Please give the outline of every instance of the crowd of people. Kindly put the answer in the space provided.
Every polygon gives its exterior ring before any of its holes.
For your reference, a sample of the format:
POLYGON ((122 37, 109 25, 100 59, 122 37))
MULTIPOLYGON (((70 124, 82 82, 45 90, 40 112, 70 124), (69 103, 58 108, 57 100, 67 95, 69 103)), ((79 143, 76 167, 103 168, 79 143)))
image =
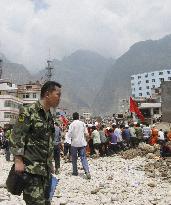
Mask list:
MULTIPOLYGON (((171 129, 168 131, 160 129, 157 129, 156 125, 154 124, 150 126, 149 124, 140 124, 136 122, 128 124, 120 124, 112 123, 111 126, 96 122, 93 124, 85 124, 87 132, 86 141, 87 141, 86 146, 86 155, 95 158, 106 156, 111 156, 109 155, 115 154, 123 150, 126 150, 132 148, 136 148, 140 142, 144 142, 151 145, 158 144, 164 146, 166 142, 171 141, 171 129)), ((55 169, 57 174, 59 173, 60 163, 60 156, 64 156, 64 162, 72 162, 71 149, 71 145, 72 137, 69 131, 70 125, 66 126, 60 126, 59 123, 55 123, 55 130, 54 151, 55 169)), ((5 130, 0 126, 0 148, 4 150, 6 161, 10 161, 10 155, 11 157, 9 142, 10 137, 12 130, 11 128, 5 130)), ((79 131, 77 131, 76 135, 80 135, 79 131)), ((72 121, 68 122, 72 124, 72 121)))
POLYGON ((144 125, 137 123, 131 123, 127 124, 115 122, 107 124, 104 123, 94 122, 92 124, 81 121, 78 112, 73 113, 72 119, 69 123, 66 119, 64 127, 61 122, 55 120, 51 112, 50 108, 56 108, 59 104, 61 93, 61 86, 59 83, 52 81, 48 81, 41 87, 41 99, 35 103, 21 108, 18 119, 12 130, 11 128, 5 130, 0 127, 0 149, 5 150, 5 156, 7 161, 10 161, 10 156, 12 153, 14 163, 15 173, 19 173, 19 175, 25 174, 28 180, 23 188, 23 198, 27 205, 37 204, 47 205, 51 204, 50 192, 49 192, 52 180, 52 173, 60 174, 60 166, 61 156, 64 155, 64 162, 72 162, 72 175, 77 176, 78 174, 77 161, 79 156, 85 173, 88 180, 91 179, 90 171, 87 157, 100 158, 98 157, 110 156, 123 150, 137 147, 141 141, 153 145, 157 143, 161 144, 161 153, 162 157, 171 156, 171 146, 166 144, 167 141, 171 143, 171 130, 165 133, 162 129, 158 130, 156 125, 150 126, 148 124, 144 125))
POLYGON ((171 145, 167 146, 167 142, 171 142, 171 129, 167 131, 164 131, 161 129, 158 130, 155 124, 151 125, 147 124, 140 124, 136 122, 128 124, 119 124, 113 123, 106 125, 102 123, 95 122, 92 124, 88 123, 86 124, 78 119, 78 113, 73 113, 73 121, 70 122, 71 124, 62 128, 58 126, 56 128, 56 139, 60 137, 58 151, 58 157, 56 165, 56 174, 60 173, 59 172, 60 164, 60 156, 63 156, 65 162, 72 162, 73 170, 73 175, 78 175, 77 164, 77 157, 80 156, 84 171, 89 174, 89 170, 87 161, 86 157, 97 158, 107 156, 111 156, 125 150, 138 147, 139 143, 143 142, 152 145, 156 144, 160 144, 161 150, 161 157, 171 156, 171 145), (60 129, 60 134, 58 132, 60 129), (75 119, 75 115, 77 116, 75 119))
MULTIPOLYGON (((152 145, 157 144, 157 143, 161 145, 168 141, 171 141, 171 130, 169 131, 164 131, 160 128, 159 131, 154 123, 151 127, 149 124, 140 124, 135 122, 131 124, 127 125, 129 124, 123 125, 125 124, 118 125, 114 123, 110 126, 106 126, 103 124, 95 122, 95 124, 87 124, 88 136, 87 141, 88 143, 86 149, 87 155, 89 155, 95 158, 97 158, 101 156, 108 156, 118 152, 124 150, 131 148, 136 148, 139 144, 140 142, 144 142, 149 144, 152 145)), ((64 150, 69 147, 71 143, 71 138, 69 141, 68 138, 68 129, 66 129, 64 133, 64 142, 66 139, 67 143, 64 143, 64 150)), ((66 152, 64 153, 65 159, 66 162, 66 152)), ((69 156, 70 159, 70 153, 68 156, 69 156)))

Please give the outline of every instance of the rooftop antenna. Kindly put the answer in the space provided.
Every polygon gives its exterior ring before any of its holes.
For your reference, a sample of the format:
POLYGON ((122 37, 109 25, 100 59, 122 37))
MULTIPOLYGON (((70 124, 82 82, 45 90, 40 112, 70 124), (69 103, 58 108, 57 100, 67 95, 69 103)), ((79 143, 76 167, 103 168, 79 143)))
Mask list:
POLYGON ((52 71, 54 68, 52 65, 52 61, 50 59, 50 48, 49 50, 49 60, 47 60, 47 65, 46 69, 47 69, 46 77, 46 81, 50 81, 52 76, 52 71))

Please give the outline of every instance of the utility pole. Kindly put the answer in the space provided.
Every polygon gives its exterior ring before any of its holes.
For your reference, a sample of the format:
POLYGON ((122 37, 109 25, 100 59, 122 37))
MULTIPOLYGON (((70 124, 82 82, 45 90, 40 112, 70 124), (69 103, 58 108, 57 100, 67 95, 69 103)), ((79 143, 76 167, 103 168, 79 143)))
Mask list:
POLYGON ((49 66, 46 67, 47 71, 46 76, 46 81, 50 81, 52 76, 52 70, 54 69, 51 64, 53 62, 49 60, 47 60, 47 65, 49 66))

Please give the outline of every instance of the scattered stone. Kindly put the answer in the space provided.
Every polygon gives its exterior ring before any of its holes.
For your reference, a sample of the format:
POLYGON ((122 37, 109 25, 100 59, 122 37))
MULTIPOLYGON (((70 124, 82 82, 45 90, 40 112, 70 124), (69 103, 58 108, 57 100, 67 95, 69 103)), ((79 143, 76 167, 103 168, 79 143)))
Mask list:
POLYGON ((151 187, 155 187, 157 185, 153 182, 149 182, 151 183, 146 184, 151 187))
POLYGON ((156 155, 152 153, 148 153, 146 156, 146 158, 150 159, 154 159, 156 155))
MULTIPOLYGON (((171 196, 171 188, 169 185, 171 178, 170 159, 161 160, 156 157, 158 147, 151 148, 151 146, 141 145, 138 149, 133 149, 130 152, 124 151, 128 153, 128 158, 126 159, 119 155, 116 155, 112 157, 107 157, 95 159, 88 158, 92 180, 84 180, 84 170, 79 169, 79 175, 76 177, 71 177, 72 167, 71 163, 65 163, 62 159, 61 164, 61 171, 59 175, 60 181, 54 195, 52 204, 57 205, 125 205, 123 204, 132 205, 169 205, 171 196), (135 153, 138 150, 138 154, 135 153)), ((4 186, 7 175, 12 163, 6 163, 4 155, 0 155, 0 168, 1 172, 0 181, 0 205, 26 205, 22 199, 22 196, 14 196, 8 193, 4 186)), ((78 167, 82 166, 78 159, 78 167)))
POLYGON ((113 176, 108 176, 107 180, 113 180, 113 176))
POLYGON ((100 190, 100 188, 97 188, 93 190, 92 189, 91 194, 97 194, 100 190))
POLYGON ((111 202, 118 201, 120 200, 115 196, 112 196, 111 198, 111 202))

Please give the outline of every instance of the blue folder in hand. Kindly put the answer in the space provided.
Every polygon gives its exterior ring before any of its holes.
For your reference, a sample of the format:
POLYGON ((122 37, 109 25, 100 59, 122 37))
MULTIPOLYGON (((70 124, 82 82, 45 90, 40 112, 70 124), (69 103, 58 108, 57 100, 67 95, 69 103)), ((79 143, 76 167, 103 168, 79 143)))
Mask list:
POLYGON ((59 178, 58 180, 55 176, 52 175, 51 182, 51 186, 49 199, 52 200, 52 198, 56 189, 57 186, 59 182, 59 178))

